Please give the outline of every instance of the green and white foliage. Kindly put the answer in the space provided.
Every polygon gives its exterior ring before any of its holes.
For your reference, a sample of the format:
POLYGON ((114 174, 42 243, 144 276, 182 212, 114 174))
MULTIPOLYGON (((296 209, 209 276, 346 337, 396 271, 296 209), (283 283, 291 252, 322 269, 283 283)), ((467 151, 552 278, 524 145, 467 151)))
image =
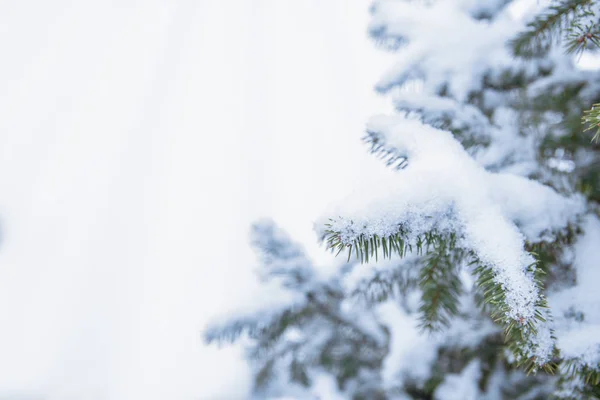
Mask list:
POLYGON ((289 239, 286 234, 269 221, 264 221, 253 226, 252 241, 261 258, 260 273, 265 280, 277 279, 288 296, 278 296, 269 306, 252 313, 215 324, 204 333, 207 341, 232 342, 245 334, 250 340, 247 353, 255 372, 255 382, 254 393, 257 398, 275 398, 286 395, 304 398, 328 385, 327 379, 335 383, 332 391, 350 393, 356 398, 369 399, 386 398, 381 390, 381 371, 383 361, 389 350, 389 334, 386 328, 377 321, 373 311, 365 308, 359 310, 354 308, 339 278, 319 279, 315 269, 300 247, 289 239))
POLYGON ((398 112, 369 119, 364 140, 370 151, 395 171, 381 179, 375 178, 326 210, 314 227, 320 239, 348 263, 326 278, 295 244, 268 222, 255 226, 254 245, 261 250, 262 275, 269 281, 278 280, 284 294, 268 307, 212 326, 205 337, 212 342, 248 337, 248 355, 256 373, 256 398, 455 399, 567 399, 600 398, 600 292, 594 287, 600 280, 598 245, 600 241, 600 147, 585 130, 600 125, 600 108, 596 106, 580 120, 591 104, 600 104, 600 72, 577 67, 582 50, 593 51, 597 41, 597 1, 480 0, 375 0, 369 32, 379 47, 398 53, 397 61, 378 81, 375 89, 392 99, 398 112))
MULTIPOLYGON (((509 366, 501 332, 477 303, 478 298, 474 284, 467 274, 454 275, 459 268, 458 260, 412 254, 362 265, 353 263, 342 265, 333 275, 325 276, 306 257, 302 250, 271 222, 263 221, 253 226, 253 243, 261 259, 260 275, 267 280, 277 280, 284 293, 262 308, 212 325, 204 334, 208 342, 230 342, 242 339, 246 346, 248 359, 254 372, 253 398, 260 399, 398 399, 422 398, 451 399, 544 399, 552 392, 554 379, 546 375, 530 376, 509 366), (455 296, 451 306, 437 306, 436 292, 455 296), (447 282, 430 278, 446 278, 439 273, 449 276, 447 282), (451 269, 435 268, 438 264, 448 265, 451 269)), ((439 250, 453 243, 437 243, 439 250)))
POLYGON ((562 0, 550 2, 547 8, 530 21, 525 29, 518 34, 511 42, 515 55, 522 57, 535 57, 547 53, 554 45, 563 45, 568 53, 580 53, 591 46, 595 47, 600 46, 598 4, 592 0, 562 0))
MULTIPOLYGON (((584 210, 582 199, 578 196, 566 197, 530 179, 510 174, 488 172, 470 157, 449 132, 439 130, 414 119, 401 116, 381 117, 371 119, 367 130, 408 159, 408 165, 388 182, 375 182, 370 188, 362 188, 328 214, 336 216, 321 224, 325 228, 321 233, 331 248, 354 252, 363 261, 376 257, 403 256, 411 251, 422 252, 430 265, 422 281, 424 287, 437 279, 447 285, 460 271, 462 262, 477 277, 485 302, 493 306, 492 316, 505 325, 507 337, 514 344, 513 349, 518 361, 528 363, 530 368, 543 367, 550 370, 555 352, 541 278, 544 272, 533 254, 525 249, 525 242, 536 243, 555 240, 555 233, 568 228, 584 210)), ((452 311, 457 298, 454 290, 444 291, 437 288, 435 292, 444 299, 438 305, 452 311)))
POLYGON ((425 327, 447 325, 456 313, 458 293, 455 276, 468 272, 475 280, 475 291, 483 301, 485 310, 504 330, 504 339, 515 363, 534 373, 542 369, 559 377, 556 395, 579 398, 599 390, 600 376, 600 297, 587 281, 595 272, 589 237, 598 234, 597 215, 600 186, 598 147, 589 140, 580 121, 582 111, 600 97, 600 75, 597 70, 580 70, 575 54, 553 44, 558 40, 557 32, 568 31, 571 39, 577 34, 594 43, 598 4, 588 1, 542 2, 522 0, 478 2, 467 0, 427 1, 380 0, 373 3, 370 31, 380 45, 398 52, 398 62, 379 79, 376 89, 392 97, 399 114, 371 118, 365 139, 372 151, 397 168, 396 176, 359 189, 326 212, 315 229, 333 251, 344 252, 360 261, 416 254, 423 258, 420 286, 424 294, 430 288, 440 295, 421 299, 429 308, 435 299, 439 311, 424 309, 425 327))

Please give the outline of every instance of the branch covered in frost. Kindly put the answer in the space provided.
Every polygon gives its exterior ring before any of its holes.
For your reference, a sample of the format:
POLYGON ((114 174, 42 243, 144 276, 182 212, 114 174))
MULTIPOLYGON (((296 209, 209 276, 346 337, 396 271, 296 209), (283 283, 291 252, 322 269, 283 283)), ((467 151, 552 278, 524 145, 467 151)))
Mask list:
MULTIPOLYGON (((502 15, 497 15, 491 20, 474 20, 462 3, 450 1, 430 2, 409 2, 390 0, 379 0, 373 5, 370 32, 380 42, 393 42, 398 44, 400 56, 396 64, 381 78, 376 87, 380 92, 385 92, 412 79, 423 79, 425 93, 432 94, 444 91, 450 96, 461 101, 466 99, 471 92, 481 88, 482 79, 487 73, 489 63, 493 63, 495 67, 513 66, 514 62, 504 44, 514 32, 516 22, 502 15)), ((502 14, 506 14, 501 6, 492 12, 502 14)))
POLYGON ((277 386, 278 377, 300 388, 308 388, 317 372, 326 371, 335 377, 342 388, 350 381, 361 385, 368 398, 377 390, 377 377, 382 360, 388 350, 389 335, 376 320, 371 311, 363 309, 359 312, 348 306, 349 301, 337 275, 326 280, 317 279, 312 262, 308 259, 299 245, 289 239, 287 234, 270 221, 262 221, 253 225, 251 238, 253 246, 258 250, 261 266, 260 273, 267 281, 276 277, 283 293, 292 295, 273 298, 257 310, 249 311, 220 323, 214 323, 204 332, 204 339, 208 342, 226 343, 233 342, 244 336, 250 339, 247 355, 255 369, 254 391, 260 394, 272 385, 277 386), (368 379, 367 372, 373 376, 368 379))
POLYGON ((271 310, 267 310, 227 321, 223 323, 213 323, 204 333, 204 338, 207 343, 234 343, 240 336, 245 335, 252 339, 258 339, 269 342, 278 340, 292 322, 297 323, 304 317, 308 315, 306 308, 301 304, 297 304, 292 307, 275 311, 271 310))
POLYGON ((343 279, 345 291, 352 297, 359 299, 362 304, 366 304, 372 306, 386 301, 391 298, 400 298, 406 293, 415 289, 418 285, 420 278, 419 273, 420 268, 419 263, 420 259, 417 257, 408 257, 401 260, 397 259, 383 260, 377 263, 371 263, 369 268, 354 267, 343 279))
POLYGON ((586 125, 585 131, 593 130, 595 129, 596 131, 593 136, 592 141, 598 142, 600 138, 600 104, 594 104, 590 110, 584 111, 584 114, 582 118, 584 125, 586 125))
POLYGON ((251 244, 254 248, 260 261, 259 275, 266 281, 277 279, 284 288, 290 289, 285 297, 281 291, 279 302, 270 301, 269 308, 262 304, 257 304, 255 309, 248 310, 237 316, 232 316, 225 322, 215 321, 205 333, 205 341, 210 342, 232 342, 238 339, 243 334, 251 338, 261 338, 276 341, 291 321, 298 321, 305 317, 308 311, 305 306, 306 301, 304 291, 314 285, 312 262, 306 256, 301 246, 291 240, 287 234, 272 221, 266 219, 252 224, 250 235, 251 244))
POLYGON ((312 272, 311 263, 306 256, 302 247, 298 244, 292 241, 286 233, 278 227, 270 220, 263 220, 253 224, 251 231, 251 243, 258 254, 261 261, 261 268, 259 271, 262 277, 266 280, 272 279, 276 277, 283 279, 284 286, 289 287, 296 287, 310 281, 312 277, 312 272))
POLYGON ((542 366, 552 358, 553 342, 537 336, 539 332, 545 332, 543 307, 545 302, 539 277, 541 272, 533 255, 524 250, 525 241, 537 242, 551 239, 554 232, 565 228, 585 209, 580 198, 564 198, 549 188, 522 177, 487 172, 471 158, 449 132, 436 129, 417 120, 401 116, 391 117, 380 116, 371 119, 367 130, 377 136, 399 155, 407 160, 405 168, 395 176, 393 182, 381 182, 349 198, 336 209, 330 212, 321 225, 320 232, 329 247, 338 251, 347 250, 349 256, 353 253, 362 261, 396 254, 402 257, 411 252, 430 254, 440 242, 455 240, 455 250, 465 251, 475 263, 475 270, 487 301, 496 309, 494 317, 506 325, 507 336, 521 343, 528 341, 523 352, 542 366))
POLYGON ((402 93, 394 97, 394 103, 397 110, 402 112, 411 113, 417 113, 422 121, 437 128, 452 131, 461 141, 467 147, 467 143, 483 145, 488 144, 490 140, 489 134, 492 127, 488 117, 477 108, 471 105, 458 102, 452 98, 436 96, 420 93, 402 93))

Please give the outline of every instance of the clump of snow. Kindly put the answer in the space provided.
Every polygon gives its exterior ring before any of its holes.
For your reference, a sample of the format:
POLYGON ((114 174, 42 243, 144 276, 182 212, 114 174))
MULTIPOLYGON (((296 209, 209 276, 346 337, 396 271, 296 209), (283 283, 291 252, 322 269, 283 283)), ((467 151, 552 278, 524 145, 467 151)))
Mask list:
POLYGON ((423 335, 418 326, 418 321, 415 315, 411 315, 403 310, 393 301, 389 301, 379 306, 377 311, 382 322, 386 324, 391 333, 390 350, 384 362, 382 376, 384 386, 390 387, 394 385, 400 374, 404 378, 411 379, 419 382, 423 382, 428 379, 431 373, 433 363, 436 359, 438 346, 433 343, 427 335, 423 335))
POLYGON ((344 400, 346 397, 339 391, 336 383, 332 377, 328 375, 324 374, 319 374, 314 378, 314 382, 312 386, 310 391, 313 399, 316 400, 324 399, 337 400, 344 400))
MULTIPOLYGON (((459 133, 459 139, 470 143, 468 150, 479 163, 492 170, 502 169, 506 172, 509 165, 510 171, 523 176, 532 173, 537 166, 536 141, 536 134, 522 134, 519 122, 519 116, 514 110, 507 107, 501 106, 501 102, 491 108, 491 117, 486 116, 481 110, 470 104, 460 102, 450 97, 444 97, 428 94, 421 91, 413 92, 406 90, 402 90, 394 96, 395 107, 400 111, 419 116, 422 121, 434 127, 452 130, 459 133)), ((487 102, 491 102, 490 91, 486 90, 487 102)))
POLYGON ((585 202, 583 196, 578 194, 568 197, 560 195, 550 187, 542 185, 533 180, 511 174, 499 173, 493 175, 495 190, 490 191, 494 202, 500 205, 506 215, 517 225, 529 242, 550 241, 554 239, 553 231, 557 231, 576 221, 578 217, 585 212, 585 202))
POLYGON ((487 132, 490 138, 490 144, 484 149, 476 154, 476 160, 483 165, 493 170, 501 169, 505 172, 510 172, 522 175, 527 175, 533 172, 537 168, 536 153, 536 144, 537 136, 531 133, 525 134, 521 131, 518 113, 512 109, 507 107, 499 106, 494 109, 490 123, 490 126, 487 132))
MULTIPOLYGON (((536 326, 537 331, 531 340, 532 343, 523 349, 528 358, 532 358, 535 359, 538 365, 543 365, 551 361, 555 347, 555 340, 552 335, 551 323, 541 323, 536 326)), ((551 317, 550 313, 545 309, 544 316, 547 322, 551 317)))
POLYGON ((480 398, 481 394, 478 386, 478 382, 481 377, 481 369, 479 360, 474 360, 466 366, 460 374, 449 374, 444 380, 436 389, 434 393, 434 399, 439 400, 475 400, 480 398))
POLYGON ((339 313, 340 311, 340 317, 354 325, 362 332, 366 334, 381 345, 385 344, 387 340, 387 337, 382 330, 378 321, 372 313, 356 313, 356 302, 351 298, 349 298, 344 300, 340 306, 339 313))
POLYGON ((463 104, 449 97, 441 97, 421 92, 413 93, 402 91, 394 96, 395 107, 401 111, 416 112, 423 116, 423 121, 435 126, 441 123, 449 123, 452 128, 467 132, 473 137, 485 138, 490 128, 490 124, 488 118, 477 108, 468 104, 463 104))
POLYGON ((488 0, 484 2, 477 0, 461 0, 456 2, 463 8, 469 12, 473 17, 478 19, 485 18, 491 18, 506 7, 510 2, 510 0, 488 0))
MULTIPOLYGON (((419 299, 419 291, 415 289, 413 297, 407 292, 408 309, 400 308, 398 303, 393 300, 387 301, 378 306, 376 310, 380 320, 387 326, 391 333, 390 350, 384 362, 382 373, 384 387, 393 387, 399 381, 409 381, 420 385, 425 383, 431 376, 434 370, 433 365, 438 359, 440 348, 475 348, 480 345, 482 340, 492 334, 498 332, 498 327, 488 319, 468 318, 470 319, 455 318, 447 330, 425 334, 419 327, 419 317, 417 312, 419 299)), ((476 310, 476 306, 469 301, 464 301, 460 309, 466 313, 476 310)), ((465 300, 470 296, 464 296, 465 300)))
MULTIPOLYGON (((290 382, 275 382, 276 387, 271 389, 271 391, 285 393, 285 395, 273 395, 266 397, 266 400, 296 400, 300 399, 307 400, 343 400, 347 398, 340 392, 334 379, 329 375, 325 373, 313 373, 311 376, 311 386, 307 388, 301 386, 290 382)), ((253 400, 262 400, 266 394, 262 393, 253 398, 253 400)))
MULTIPOLYGON (((378 0, 372 8, 373 17, 370 26, 371 33, 376 36, 401 38, 405 46, 399 53, 400 57, 396 65, 381 78, 377 85, 378 90, 385 91, 411 78, 420 77, 425 78, 425 93, 434 93, 445 86, 453 97, 460 101, 465 100, 471 91, 480 89, 481 82, 490 65, 510 67, 514 66, 515 62, 504 43, 523 25, 511 17, 508 12, 499 12, 493 20, 476 20, 464 8, 478 11, 464 3, 447 1, 429 2, 406 2, 390 0, 378 0)), ((495 13, 501 7, 492 7, 487 11, 495 13)), ((497 6, 499 2, 492 2, 497 6)))
POLYGON ((596 99, 596 95, 600 86, 600 77, 595 71, 583 70, 574 66, 574 61, 569 57, 564 57, 564 49, 558 48, 553 50, 552 65, 553 69, 553 73, 547 76, 541 77, 527 87, 527 93, 528 97, 533 98, 556 96, 560 95, 564 92, 565 88, 574 87, 583 87, 580 96, 580 100, 591 102, 596 99))
POLYGON ((437 129, 411 118, 402 116, 376 116, 369 121, 368 130, 409 161, 406 168, 385 181, 376 182, 366 189, 361 189, 329 211, 321 221, 320 229, 323 236, 326 222, 330 224, 329 229, 338 233, 342 242, 349 244, 358 238, 385 237, 401 232, 413 241, 426 232, 457 233, 461 240, 460 245, 464 248, 473 250, 480 261, 494 270, 496 282, 503 287, 509 309, 507 317, 523 322, 533 318, 541 295, 533 279, 533 257, 523 249, 525 239, 532 241, 548 240, 553 232, 563 229, 585 209, 581 199, 563 197, 550 188, 522 177, 488 172, 472 159, 459 143, 449 132, 437 129))
POLYGON ((580 237, 574 247, 576 275, 576 285, 572 287, 550 294, 548 300, 555 314, 555 334, 557 338, 557 343, 563 357, 574 360, 580 365, 596 368, 600 363, 600 293, 596 287, 600 279, 600 269, 598 259, 598 246, 600 242, 600 220, 594 216, 588 216, 583 225, 584 235, 580 237))

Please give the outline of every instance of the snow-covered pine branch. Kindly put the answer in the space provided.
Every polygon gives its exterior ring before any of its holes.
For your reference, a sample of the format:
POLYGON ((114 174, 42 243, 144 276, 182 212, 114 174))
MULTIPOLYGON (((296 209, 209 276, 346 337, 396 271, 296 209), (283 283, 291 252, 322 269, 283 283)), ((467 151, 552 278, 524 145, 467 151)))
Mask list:
POLYGON ((228 317, 225 321, 216 321, 203 333, 206 342, 233 342, 244 336, 252 341, 247 354, 255 370, 255 393, 262 393, 261 397, 282 392, 302 393, 305 387, 310 386, 315 378, 315 371, 323 368, 335 378, 341 387, 352 386, 353 391, 364 394, 368 398, 375 398, 380 391, 378 374, 382 361, 388 350, 389 337, 387 331, 376 321, 373 313, 363 309, 358 313, 348 306, 348 299, 338 276, 327 279, 319 279, 313 264, 305 255, 300 245, 290 240, 289 236, 270 221, 264 220, 253 225, 251 243, 257 251, 261 265, 259 273, 264 280, 274 279, 283 291, 266 303, 228 317))
MULTIPOLYGON (((402 45, 400 49, 397 63, 383 75, 375 87, 380 91, 386 92, 413 79, 423 79, 424 93, 436 93, 441 90, 461 101, 465 101, 471 91, 479 89, 489 63, 512 70, 516 73, 528 67, 524 62, 516 65, 504 43, 520 26, 519 22, 506 17, 505 12, 491 20, 475 20, 469 12, 476 5, 465 2, 449 1, 432 3, 389 0, 377 0, 372 7, 372 19, 369 28, 372 36, 378 39, 401 38, 402 45)), ((497 0, 489 3, 503 3, 497 0)))
POLYGON ((417 120, 402 116, 379 116, 371 119, 366 130, 407 159, 407 166, 393 177, 393 181, 379 182, 372 187, 358 191, 328 212, 319 225, 320 233, 331 248, 356 253, 363 262, 380 255, 390 257, 394 254, 402 256, 411 251, 428 253, 442 247, 444 252, 439 257, 458 250, 471 262, 475 263, 480 282, 487 295, 486 300, 496 306, 494 316, 505 323, 508 333, 518 330, 518 341, 529 341, 534 350, 527 350, 538 365, 544 365, 552 359, 553 344, 543 320, 545 301, 538 277, 539 271, 535 257, 525 250, 525 242, 552 240, 554 232, 564 229, 584 211, 584 203, 580 197, 564 197, 549 188, 529 179, 512 175, 488 172, 470 157, 457 140, 448 132, 431 127, 417 120), (525 337, 537 332, 546 336, 543 340, 525 337))
POLYGON ((411 115, 418 115, 422 121, 437 128, 451 131, 461 138, 461 142, 465 141, 471 144, 470 148, 479 145, 488 145, 490 140, 489 135, 493 125, 489 118, 478 108, 468 104, 461 103, 449 97, 442 97, 424 93, 417 91, 402 91, 393 98, 394 104, 397 110, 411 115))
POLYGON ((251 234, 251 243, 258 255, 262 266, 259 271, 265 280, 277 278, 281 279, 284 286, 295 288, 311 282, 313 271, 311 262, 307 257, 302 247, 298 244, 292 241, 287 234, 274 224, 273 220, 266 219, 256 222, 252 225, 251 234))

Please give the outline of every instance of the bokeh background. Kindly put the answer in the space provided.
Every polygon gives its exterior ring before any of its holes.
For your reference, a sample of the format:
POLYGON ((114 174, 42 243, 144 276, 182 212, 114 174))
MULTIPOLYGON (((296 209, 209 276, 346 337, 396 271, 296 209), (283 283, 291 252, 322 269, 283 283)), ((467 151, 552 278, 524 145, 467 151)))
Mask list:
POLYGON ((390 62, 390 55, 377 50, 366 34, 369 0, 156 0, 82 1, 0 0, 0 399, 186 399, 243 398, 250 380, 239 347, 220 349, 203 345, 201 334, 207 322, 243 306, 248 300, 262 294, 252 270, 256 262, 247 242, 248 225, 259 217, 271 217, 306 246, 313 258, 324 261, 329 257, 318 244, 312 229, 313 221, 328 203, 336 200, 362 178, 389 171, 365 151, 360 139, 368 116, 388 111, 391 105, 372 91, 373 83, 390 62))

